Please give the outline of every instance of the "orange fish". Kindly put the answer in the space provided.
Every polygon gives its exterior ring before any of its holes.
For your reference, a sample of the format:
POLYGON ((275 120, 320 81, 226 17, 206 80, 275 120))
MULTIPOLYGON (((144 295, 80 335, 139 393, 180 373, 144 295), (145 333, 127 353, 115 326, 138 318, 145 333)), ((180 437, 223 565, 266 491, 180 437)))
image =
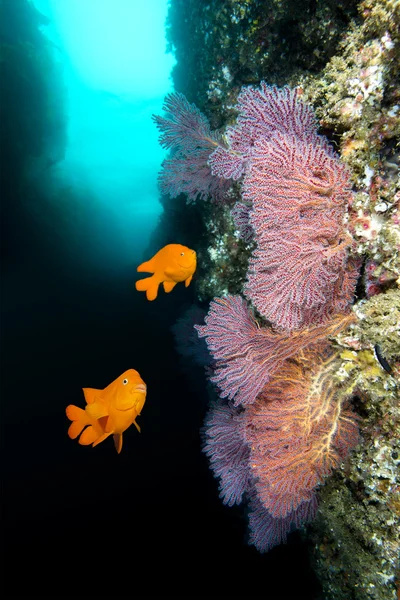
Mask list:
POLYGON ((74 405, 67 406, 66 411, 67 416, 72 422, 68 430, 69 438, 74 439, 80 435, 79 443, 83 445, 90 445, 95 446, 112 434, 114 438, 114 442, 117 452, 121 452, 123 439, 122 434, 133 423, 140 433, 140 428, 135 419, 140 415, 146 399, 147 387, 136 370, 130 369, 125 372, 105 388, 101 390, 90 388, 82 388, 87 404, 84 410, 74 405))
POLYGON ((136 289, 139 291, 146 291, 146 296, 149 301, 153 301, 157 297, 159 285, 163 283, 164 290, 167 294, 174 288, 177 283, 184 281, 187 288, 191 281, 197 265, 196 252, 180 244, 168 244, 160 250, 148 261, 143 263, 137 267, 137 272, 146 272, 154 274, 150 277, 136 281, 136 289))

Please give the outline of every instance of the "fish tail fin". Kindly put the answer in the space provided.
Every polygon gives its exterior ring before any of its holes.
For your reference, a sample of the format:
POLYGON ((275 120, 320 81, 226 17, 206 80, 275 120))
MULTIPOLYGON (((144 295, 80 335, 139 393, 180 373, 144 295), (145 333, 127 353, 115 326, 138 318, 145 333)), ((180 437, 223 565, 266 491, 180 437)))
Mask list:
POLYGON ((145 291, 146 293, 147 300, 152 301, 157 298, 158 292, 159 283, 154 276, 136 281, 135 285, 137 291, 145 291))
POLYGON ((95 440, 93 443, 93 447, 97 445, 103 441, 113 433, 112 431, 110 432, 106 432, 95 440))
MULTIPOLYGON (((89 445, 91 444, 96 445, 95 443, 100 437, 104 435, 106 428, 108 420, 108 416, 90 420, 90 424, 82 433, 79 440, 79 444, 84 445, 89 445)), ((84 411, 87 413, 87 410, 84 411)))
POLYGON ((80 445, 89 445, 94 444, 99 437, 100 437, 99 433, 94 427, 90 425, 83 431, 80 437, 79 442, 80 445))
POLYGON ((72 439, 74 439, 80 435, 83 430, 90 422, 87 413, 82 409, 74 405, 68 405, 66 408, 66 415, 72 422, 68 430, 68 436, 72 439))

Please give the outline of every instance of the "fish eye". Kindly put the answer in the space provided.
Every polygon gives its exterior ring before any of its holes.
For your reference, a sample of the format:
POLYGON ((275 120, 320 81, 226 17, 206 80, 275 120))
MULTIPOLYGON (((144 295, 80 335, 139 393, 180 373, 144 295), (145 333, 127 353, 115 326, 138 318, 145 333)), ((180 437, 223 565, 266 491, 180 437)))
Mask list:
POLYGON ((128 380, 129 379, 125 378, 122 383, 124 384, 122 385, 127 385, 128 384, 128 380))

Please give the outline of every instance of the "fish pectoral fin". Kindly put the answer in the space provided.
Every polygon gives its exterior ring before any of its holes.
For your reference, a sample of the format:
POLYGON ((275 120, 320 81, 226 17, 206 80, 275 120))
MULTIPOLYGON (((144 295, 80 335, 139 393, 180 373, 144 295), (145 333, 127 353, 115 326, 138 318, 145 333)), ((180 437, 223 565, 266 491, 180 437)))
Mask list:
POLYGON ((135 398, 133 395, 130 397, 120 397, 116 399, 115 404, 115 408, 120 411, 125 411, 131 409, 135 406, 135 398))
POLYGON ((188 277, 185 281, 185 287, 188 287, 191 282, 193 276, 192 275, 188 277))
POLYGON ((169 268, 167 267, 164 271, 164 275, 169 278, 172 278, 177 276, 177 274, 176 269, 175 269, 171 267, 169 268))
POLYGON ((141 431, 141 429, 140 426, 135 422, 137 421, 133 420, 133 423, 140 434, 141 431))
POLYGON ((122 448, 123 441, 123 437, 122 433, 118 434, 114 434, 113 438, 114 440, 114 444, 118 454, 121 452, 122 448))
POLYGON ((88 404, 85 408, 85 410, 92 419, 99 419, 103 417, 108 416, 108 410, 106 406, 102 401, 96 400, 93 404, 88 404))
POLYGON ((167 280, 169 281, 163 281, 163 286, 166 293, 167 293, 171 292, 174 287, 176 286, 176 282, 167 280))

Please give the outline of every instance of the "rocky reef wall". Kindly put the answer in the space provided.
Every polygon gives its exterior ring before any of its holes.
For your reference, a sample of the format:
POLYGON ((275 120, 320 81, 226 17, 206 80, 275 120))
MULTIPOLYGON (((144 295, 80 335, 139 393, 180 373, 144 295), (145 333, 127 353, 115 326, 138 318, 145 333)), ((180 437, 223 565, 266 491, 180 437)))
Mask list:
MULTIPOLYGON (((337 336, 335 343, 341 350, 342 365, 337 374, 338 382, 354 395, 354 404, 361 418, 361 442, 351 457, 319 491, 320 506, 316 520, 305 532, 313 541, 313 562, 328 600, 394 599, 398 588, 400 539, 399 534, 400 498, 399 466, 400 448, 400 206, 399 158, 400 120, 400 83, 399 78, 400 4, 399 0, 327 1, 310 0, 300 3, 293 0, 171 0, 167 25, 169 48, 178 59, 173 75, 175 90, 181 92, 207 116, 213 130, 222 130, 234 121, 237 96, 244 85, 258 85, 260 81, 295 88, 316 111, 321 133, 327 137, 351 170, 353 199, 348 208, 347 229, 353 239, 352 252, 363 260, 353 309, 358 321, 350 333, 337 336)), ((197 295, 200 301, 208 302, 215 296, 240 293, 253 246, 238 236, 228 206, 205 201, 187 205, 182 196, 177 199, 163 198, 164 210, 162 230, 189 233, 184 221, 197 224, 193 229, 198 257, 197 295)), ((239 190, 234 189, 232 202, 239 197, 239 190)))

